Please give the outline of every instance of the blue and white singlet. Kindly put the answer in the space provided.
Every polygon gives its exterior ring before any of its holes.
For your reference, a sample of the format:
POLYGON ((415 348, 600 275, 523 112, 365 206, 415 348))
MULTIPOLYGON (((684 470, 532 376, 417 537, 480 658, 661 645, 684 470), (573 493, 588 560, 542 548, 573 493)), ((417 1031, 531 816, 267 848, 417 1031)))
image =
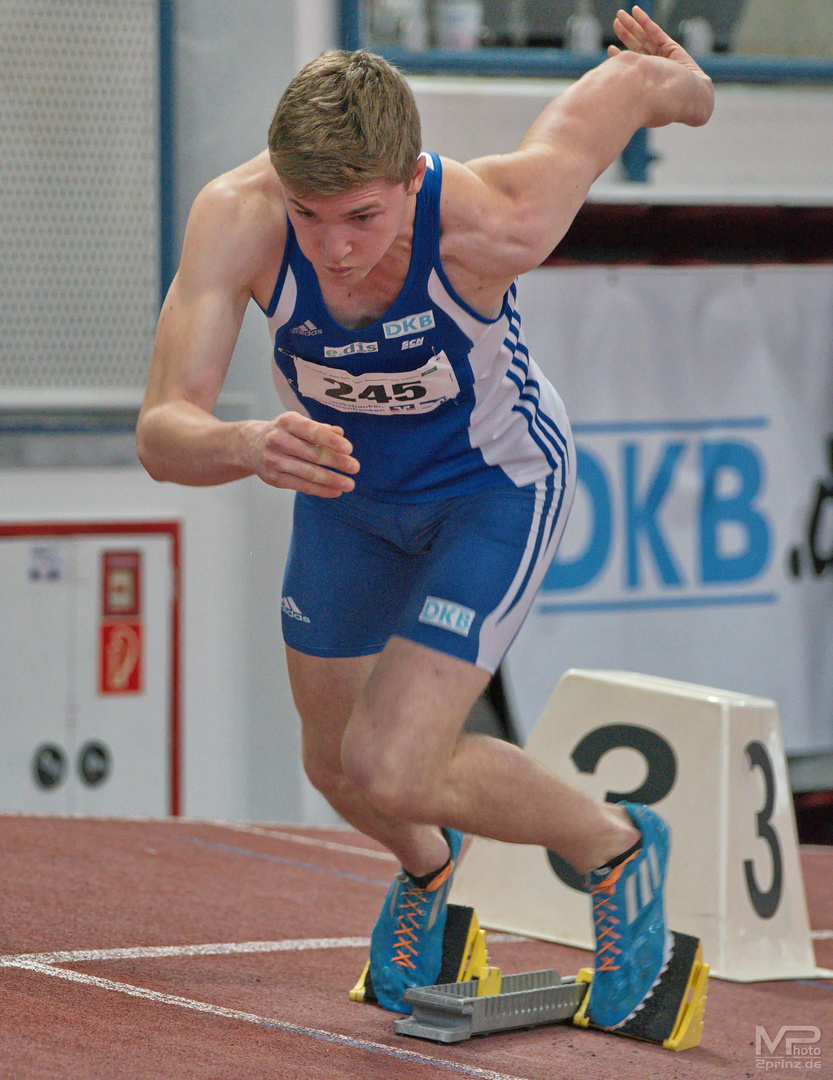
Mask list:
POLYGON ((497 319, 487 319, 468 306, 453 290, 439 261, 441 166, 438 155, 426 155, 428 167, 416 203, 410 268, 399 295, 382 318, 363 329, 345 329, 326 309, 315 271, 301 251, 289 221, 285 253, 273 297, 266 312, 274 344, 273 375, 284 407, 343 428, 361 468, 355 479, 357 493, 383 502, 414 503, 546 482, 552 490, 566 487, 573 442, 562 400, 529 356, 515 304, 517 288, 511 285, 497 319))

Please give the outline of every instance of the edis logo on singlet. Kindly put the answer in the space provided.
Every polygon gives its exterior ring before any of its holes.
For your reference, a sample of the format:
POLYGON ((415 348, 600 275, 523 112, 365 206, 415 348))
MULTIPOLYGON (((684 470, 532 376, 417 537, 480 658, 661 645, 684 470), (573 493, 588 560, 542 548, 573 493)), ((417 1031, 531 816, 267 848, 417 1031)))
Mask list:
POLYGON ((342 347, 324 347, 324 354, 325 358, 338 358, 352 355, 373 353, 378 352, 378 342, 366 342, 356 341, 348 344, 342 347))
POLYGON ((435 327, 433 311, 429 309, 423 312, 407 316, 401 319, 383 323, 384 334, 386 339, 393 339, 405 337, 422 332, 435 327))

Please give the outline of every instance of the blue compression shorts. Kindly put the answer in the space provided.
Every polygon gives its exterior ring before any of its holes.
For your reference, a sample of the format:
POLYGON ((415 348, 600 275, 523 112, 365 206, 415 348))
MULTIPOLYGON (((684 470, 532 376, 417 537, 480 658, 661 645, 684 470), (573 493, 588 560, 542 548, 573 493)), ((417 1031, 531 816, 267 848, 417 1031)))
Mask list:
POLYGON ((299 652, 324 657, 351 657, 379 653, 394 634, 495 671, 521 626, 557 548, 573 496, 573 483, 566 491, 549 481, 526 487, 493 491, 416 504, 383 503, 350 492, 333 500, 296 493, 292 539, 285 572, 282 602, 282 625, 285 643, 299 652))

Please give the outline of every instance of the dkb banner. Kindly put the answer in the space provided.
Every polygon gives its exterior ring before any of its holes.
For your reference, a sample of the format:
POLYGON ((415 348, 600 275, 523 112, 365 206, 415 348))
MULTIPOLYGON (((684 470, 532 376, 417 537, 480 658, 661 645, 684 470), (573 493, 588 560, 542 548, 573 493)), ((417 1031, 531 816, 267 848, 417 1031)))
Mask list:
POLYGON ((833 748, 833 266, 725 267, 686 268, 544 268, 522 279, 520 298, 529 349, 562 395, 573 421, 577 445, 578 489, 564 540, 532 612, 504 665, 520 734, 527 736, 566 668, 623 669, 772 698, 778 703, 787 750, 817 750, 833 748))

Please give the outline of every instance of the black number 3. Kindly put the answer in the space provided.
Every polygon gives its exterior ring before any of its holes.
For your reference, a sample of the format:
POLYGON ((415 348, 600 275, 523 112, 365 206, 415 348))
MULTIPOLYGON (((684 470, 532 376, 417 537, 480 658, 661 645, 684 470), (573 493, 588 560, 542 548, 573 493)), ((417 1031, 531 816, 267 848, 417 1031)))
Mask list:
MULTIPOLYGON (((605 801, 610 802, 632 801, 650 805, 659 802, 669 794, 676 780, 677 764, 673 749, 663 737, 651 729, 625 724, 612 724, 600 727, 587 733, 574 748, 571 758, 580 772, 588 774, 594 773, 602 757, 609 751, 619 748, 634 749, 643 756, 647 765, 647 775, 639 787, 629 792, 606 792, 605 801)), ((547 854, 552 870, 566 886, 584 892, 582 879, 569 862, 548 849, 547 854)))
POLYGON ((775 785, 772 765, 766 748, 760 741, 752 741, 744 748, 751 768, 760 768, 763 774, 765 783, 765 799, 763 808, 756 814, 757 836, 763 839, 770 847, 773 867, 771 887, 765 892, 760 889, 756 881, 753 860, 748 859, 743 862, 747 888, 752 905, 760 918, 767 919, 773 917, 779 905, 782 891, 783 869, 781 851, 778 836, 770 822, 775 800, 775 785))

